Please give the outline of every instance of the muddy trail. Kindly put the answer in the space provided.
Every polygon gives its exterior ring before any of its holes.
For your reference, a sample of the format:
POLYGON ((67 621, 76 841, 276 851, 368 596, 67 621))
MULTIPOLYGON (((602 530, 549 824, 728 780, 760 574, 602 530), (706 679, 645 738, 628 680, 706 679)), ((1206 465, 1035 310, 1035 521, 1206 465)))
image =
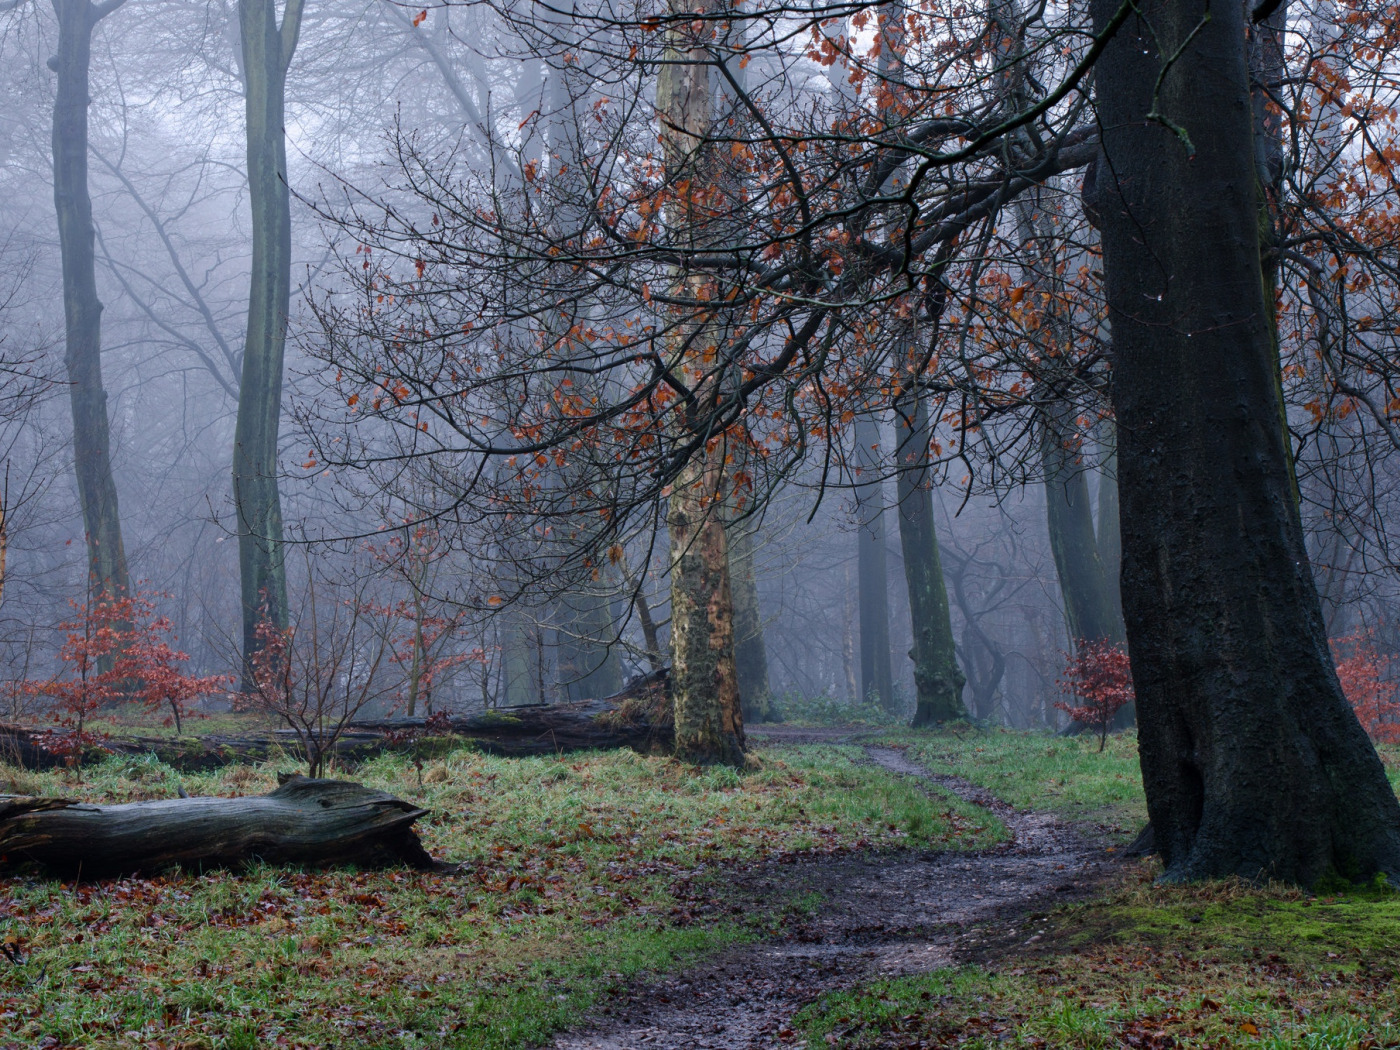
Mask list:
MULTIPOLYGON (((993 813, 1009 828, 1011 840, 991 850, 830 858, 757 869, 745 878, 745 890, 759 900, 813 891, 823 899, 814 916, 789 922, 781 939, 736 947, 710 958, 700 966, 632 985, 605 1003, 576 1030, 557 1037, 555 1050, 752 1050, 796 1045, 790 1022, 795 1012, 825 993, 879 978, 931 971, 976 957, 993 944, 1002 952, 1037 941, 1036 911, 1093 893, 1119 865, 1103 844, 1049 815, 1019 811, 962 779, 925 770, 895 748, 865 745, 870 760, 895 773, 925 780, 993 813)), ((820 743, 859 742, 859 736, 822 730, 820 743)), ((818 742, 774 733, 775 743, 818 742)))

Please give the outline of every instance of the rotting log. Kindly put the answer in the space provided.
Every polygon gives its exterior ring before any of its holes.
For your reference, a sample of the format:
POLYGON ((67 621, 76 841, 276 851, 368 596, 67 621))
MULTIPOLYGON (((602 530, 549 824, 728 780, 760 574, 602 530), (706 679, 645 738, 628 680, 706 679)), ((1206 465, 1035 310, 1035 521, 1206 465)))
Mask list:
MULTIPOLYGON (((671 748, 675 735, 668 699, 669 672, 665 669, 632 680, 623 691, 608 698, 497 709, 471 716, 447 718, 445 731, 471 741, 492 754, 522 756, 580 750, 630 747, 642 751, 671 748)), ((427 730, 427 719, 384 719, 351 722, 347 739, 358 740, 366 733, 403 735, 427 730)))
POLYGON ((88 804, 68 799, 0 795, 0 867, 32 862, 59 874, 96 878, 139 873, 153 873, 177 866, 195 869, 238 868, 257 861, 318 867, 351 864, 367 867, 407 866, 424 870, 439 867, 422 846, 412 824, 427 811, 391 795, 350 782, 289 776, 271 794, 239 798, 197 797, 107 805, 88 804))
MULTIPOLYGON (((623 691, 611 697, 560 704, 506 708, 448 718, 445 732, 495 755, 522 756, 578 750, 631 747, 640 751, 671 750, 673 736, 668 690, 669 674, 666 668, 632 680, 623 691)), ((101 759, 108 753, 137 757, 151 755, 178 771, 195 772, 237 763, 256 763, 264 760, 276 749, 297 756, 301 752, 294 732, 282 730, 257 736, 155 737, 110 737, 81 756, 84 765, 101 759)), ((332 747, 338 763, 358 762, 383 752, 412 750, 440 730, 423 719, 400 718, 351 722, 332 747)), ((67 758, 43 747, 43 742, 52 731, 0 723, 0 762, 30 769, 47 769, 64 765, 67 758)))

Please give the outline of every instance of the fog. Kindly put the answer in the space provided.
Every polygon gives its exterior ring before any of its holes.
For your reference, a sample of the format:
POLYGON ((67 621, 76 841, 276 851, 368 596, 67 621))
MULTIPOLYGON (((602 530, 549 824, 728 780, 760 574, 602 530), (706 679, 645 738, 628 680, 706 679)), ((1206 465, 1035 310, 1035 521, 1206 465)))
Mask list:
MULTIPOLYGON (((528 412, 523 391, 562 371, 607 427, 623 433, 652 393, 633 394, 648 340, 668 330, 662 306, 674 256, 585 261, 588 209, 606 211, 601 185, 638 188, 663 161, 654 109, 659 53, 649 53, 643 12, 480 3, 408 8, 381 0, 319 0, 306 7, 285 74, 285 161, 291 261, 274 471, 284 541, 270 554, 286 577, 286 624, 330 638, 344 610, 383 621, 345 642, 379 681, 363 708, 383 714, 545 702, 616 692, 631 678, 670 663, 671 556, 666 503, 684 468, 622 451, 635 437, 580 438, 562 395, 528 412), (455 404, 471 419, 454 429, 420 385, 396 394, 393 360, 416 378, 496 368, 498 386, 474 385, 455 404), (597 331, 586 367, 561 332, 597 331), (540 231, 553 230, 574 268, 551 261, 540 231)), ((103 13, 90 38, 87 173, 114 508, 132 588, 151 594, 197 674, 244 676, 252 617, 238 555, 250 529, 231 485, 248 339, 257 207, 248 177, 247 56, 236 4, 129 1, 103 13)), ((953 297, 928 324, 944 334, 928 374, 1003 355, 986 389, 1058 391, 970 403, 967 381, 929 382, 933 522, 967 716, 996 724, 1062 728, 1065 665, 1079 638, 1123 633, 1077 630, 1064 593, 1083 566, 1051 544, 1055 513, 1087 521, 1093 564, 1116 595, 1118 569, 1113 437, 1102 364, 1086 366, 1060 386, 1022 362, 1009 306, 995 306, 989 267, 1035 289, 1034 224, 1053 214, 1067 272, 1096 267, 1076 170, 1047 177, 1033 217, 1009 205, 980 228, 984 263, 946 270, 953 297)), ((901 429, 875 366, 800 374, 752 422, 745 481, 735 484, 729 534, 751 544, 757 627, 770 695, 789 716, 833 703, 885 719, 910 718, 915 708, 914 627, 901 533, 901 429), (846 385, 815 416, 785 408, 827 382, 846 385)), ((60 674, 64 629, 100 590, 74 467, 90 450, 75 443, 53 141, 60 46, 56 3, 10 3, 0 15, 0 272, 5 542, 0 632, 10 718, 41 718, 44 699, 16 685, 60 674)), ((1400 652, 1387 513, 1395 487, 1390 451, 1360 412, 1318 422, 1298 388, 1321 380, 1301 372, 1288 377, 1302 508, 1332 638, 1369 630, 1382 653, 1400 652)), ((776 119, 811 131, 852 96, 844 66, 808 55, 806 8, 786 8, 748 24, 745 89, 776 119)), ((826 329, 832 347, 901 317, 897 289, 850 302, 851 321, 826 329)), ((1089 356, 1107 337, 1093 290, 1073 304, 1071 339, 1089 356)), ((784 318, 749 343, 770 355, 785 337, 784 318)), ((721 111, 739 89, 713 80, 721 111)), ((870 30, 851 29, 852 48, 869 47, 870 30)), ((233 685, 200 703, 224 707, 233 685)))

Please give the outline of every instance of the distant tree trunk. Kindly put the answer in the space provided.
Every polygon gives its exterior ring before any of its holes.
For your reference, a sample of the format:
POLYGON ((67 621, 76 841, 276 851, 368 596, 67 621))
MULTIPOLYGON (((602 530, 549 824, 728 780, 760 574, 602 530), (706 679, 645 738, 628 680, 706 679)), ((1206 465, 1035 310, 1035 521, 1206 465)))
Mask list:
POLYGON ((1069 632, 1075 642, 1105 639, 1121 644, 1124 633, 1113 592, 1116 588, 1100 556, 1087 479, 1088 468, 1080 451, 1073 447, 1075 436, 1069 425, 1074 410, 1070 404, 1050 404, 1040 411, 1039 427, 1041 460, 1045 481, 1048 530, 1069 632))
POLYGON ((111 467, 109 418, 101 368, 101 305, 95 281, 95 235, 88 184, 88 120, 91 35, 98 22, 120 6, 124 0, 111 0, 96 6, 86 0, 52 0, 58 24, 56 52, 49 64, 57 74, 52 137, 55 203, 61 252, 66 336, 65 360, 74 426, 73 457, 88 554, 90 597, 95 601, 129 593, 129 578, 120 525, 117 494, 111 467))
POLYGON ((1106 583, 1112 601, 1117 622, 1122 623, 1121 590, 1118 582, 1121 569, 1121 531, 1117 476, 1116 430, 1111 420, 1102 425, 1101 439, 1106 448, 1099 476, 1098 511, 1096 530, 1096 545, 1103 566, 1106 583))
POLYGON ((577 700, 613 695, 621 689, 622 679, 620 662, 609 640, 614 631, 609 596, 588 591, 585 586, 572 591, 559 601, 555 615, 562 622, 555 635, 558 655, 558 680, 564 699, 577 700))
POLYGON ((284 353, 291 289, 291 227, 284 126, 285 77, 297 43, 304 0, 287 0, 279 27, 274 0, 238 0, 246 110, 247 169, 252 225, 252 255, 248 317, 233 454, 233 490, 241 576, 245 692, 250 689, 251 657, 262 648, 258 628, 263 619, 280 629, 288 622, 282 519, 278 484, 277 449, 280 426, 284 353))
MULTIPOLYGON (((552 234, 559 243, 577 243, 589 223, 586 151, 589 122, 584 116, 596 83, 587 63, 587 50, 577 47, 579 24, 574 4, 567 1, 557 8, 539 8, 534 26, 545 35, 541 43, 553 53, 547 62, 548 74, 542 119, 549 179, 554 211, 551 220, 552 234)), ((582 579, 561 596, 554 610, 557 681, 562 698, 573 700, 613 695, 622 687, 622 671, 617 652, 610 594, 602 593, 601 580, 582 579)), ((578 357, 578 348, 569 334, 589 320, 586 301, 561 294, 559 307, 544 314, 545 353, 566 370, 578 357)), ((601 476, 584 476, 580 467, 572 463, 559 468, 549 481, 563 488, 605 491, 613 484, 601 476)), ((599 395, 598 380, 585 365, 568 373, 574 390, 584 397, 599 395)), ((574 268, 559 267, 559 284, 566 287, 574 268)), ((582 536, 576 540, 594 548, 593 555, 601 555, 601 547, 582 536)))
POLYGON ((860 646, 861 701, 868 702, 875 698, 885 710, 892 710, 895 703, 892 672, 888 601, 887 546, 878 426, 872 417, 861 415, 854 421, 855 463, 863 479, 856 483, 857 537, 857 572, 860 646))
POLYGON ((930 725, 967 717, 962 695, 966 677, 958 667, 946 588, 935 527, 929 469, 930 432, 925 402, 915 393, 896 402, 895 411, 899 527, 913 632, 913 644, 909 654, 914 663, 917 704, 913 720, 915 726, 930 725))
POLYGON ((735 654, 738 685, 745 722, 765 722, 775 720, 776 710, 771 693, 768 664, 756 577, 754 527, 750 519, 729 525, 730 565, 734 609, 735 654))
MULTIPOLYGON (((1123 550, 1123 601, 1138 703, 1139 744, 1148 809, 1168 879, 1267 878, 1310 884, 1330 872, 1363 879, 1378 871, 1400 879, 1400 807, 1377 754, 1342 694, 1331 660, 1303 537, 1281 417, 1276 348, 1260 259, 1259 196, 1254 160, 1243 7, 1200 0, 1147 0, 1110 41, 1095 71, 1104 149, 1094 194, 1101 227, 1113 343, 1123 550)), ((1095 29, 1104 32, 1119 6, 1116 0, 1091 0, 1095 29)))
POLYGON ((544 699, 538 684, 544 674, 539 664, 541 655, 537 637, 539 629, 522 608, 513 606, 498 615, 501 625, 501 650, 500 705, 510 707, 542 703, 544 699))
POLYGON ((843 683, 849 698, 852 702, 859 702, 861 698, 856 673, 855 632, 855 622, 857 614, 856 589, 853 585, 851 569, 849 562, 844 566, 843 575, 842 606, 842 639, 841 648, 843 683))
MULTIPOLYGON (((722 510, 726 503, 725 442, 716 451, 699 450, 674 480, 668 511, 672 589, 671 607, 672 679, 676 755, 693 761, 744 764, 744 736, 734 652, 734 628, 728 552, 722 510)), ((697 202, 714 181, 713 145, 707 145, 713 113, 710 56, 705 47, 705 15, 715 11, 712 0, 693 7, 670 0, 665 59, 657 78, 656 103, 667 178, 678 199, 668 206, 680 236, 692 244, 703 243, 708 233, 697 202)), ((719 381, 707 361, 717 345, 711 322, 701 317, 676 326, 671 353, 683 375, 710 375, 705 384, 719 381)), ((705 273, 676 273, 673 296, 697 304, 714 301, 713 279, 705 273)), ((693 393, 702 404, 710 394, 702 388, 693 393)))

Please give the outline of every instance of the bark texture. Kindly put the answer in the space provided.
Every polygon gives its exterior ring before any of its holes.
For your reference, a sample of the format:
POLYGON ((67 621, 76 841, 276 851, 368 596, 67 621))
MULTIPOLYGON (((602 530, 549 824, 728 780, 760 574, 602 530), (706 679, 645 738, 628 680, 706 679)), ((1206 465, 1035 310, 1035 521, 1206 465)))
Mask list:
POLYGON ((49 61, 57 76, 53 118, 54 195, 60 243, 66 335, 65 362, 74 427, 73 458, 88 555, 91 593, 94 598, 122 596, 129 593, 129 578, 120 525, 117 494, 111 467, 109 417, 101 367, 101 305, 95 279, 95 234, 88 183, 88 135, 89 81, 92 33, 99 20, 120 6, 121 0, 95 5, 85 0, 52 0, 58 28, 55 56, 49 61))
MULTIPOLYGON (((723 511, 726 504, 725 440, 703 449, 695 453, 674 481, 667 514, 671 554, 671 601, 672 689, 676 755, 694 761, 743 765, 745 745, 734 652, 733 608, 723 511)), ((709 140, 713 113, 713 94, 704 15, 713 11, 712 2, 691 8, 672 0, 664 63, 657 78, 656 105, 668 181, 675 199, 666 206, 677 237, 691 246, 705 243, 711 232, 706 228, 704 198, 714 186, 715 165, 709 140)), ((715 301, 713 279, 706 274, 677 273, 672 295, 695 304, 693 316, 676 325, 670 355, 693 392, 694 404, 705 404, 711 396, 709 385, 718 381, 712 363, 717 347, 715 321, 702 312, 701 304, 715 301)), ((694 427, 698 420, 688 414, 683 426, 694 427)))
POLYGON ((291 285, 291 226, 284 125, 285 78, 298 39, 303 0, 287 0, 279 26, 275 0, 238 0, 246 110, 247 170, 251 213, 252 253, 248 316, 233 455, 233 492, 240 561, 245 691, 251 691, 251 658, 261 647, 257 626, 264 619, 281 629, 287 625, 287 596, 277 459, 284 366, 284 354, 291 285))
POLYGON ((258 861, 277 864, 435 867, 411 826, 427 811, 385 793, 347 782, 293 776, 268 795, 242 798, 185 798, 114 805, 91 805, 64 799, 0 796, 0 854, 9 863, 34 862, 58 872, 94 878, 163 870, 177 865, 196 868, 235 867, 258 861))
MULTIPOLYGON (((1109 45, 1095 71, 1104 149, 1095 180, 1114 346, 1123 555, 1123 603, 1138 702, 1141 759, 1149 814, 1169 880, 1236 876, 1311 883, 1331 872, 1355 878, 1378 872, 1400 877, 1400 808, 1375 751, 1342 695, 1330 656, 1295 499, 1281 419, 1276 352, 1260 264, 1259 203, 1243 8, 1197 0, 1150 0, 1134 13, 1109 45)), ((1092 0, 1095 27, 1103 30, 1118 7, 1117 0, 1092 0)))
POLYGON ((930 432, 926 407, 919 396, 907 396, 895 405, 899 529, 911 612, 913 644, 909 654, 914 663, 916 703, 913 725, 923 726, 967 717, 962 695, 966 679, 957 662, 948 597, 935 527, 929 466, 930 432))

